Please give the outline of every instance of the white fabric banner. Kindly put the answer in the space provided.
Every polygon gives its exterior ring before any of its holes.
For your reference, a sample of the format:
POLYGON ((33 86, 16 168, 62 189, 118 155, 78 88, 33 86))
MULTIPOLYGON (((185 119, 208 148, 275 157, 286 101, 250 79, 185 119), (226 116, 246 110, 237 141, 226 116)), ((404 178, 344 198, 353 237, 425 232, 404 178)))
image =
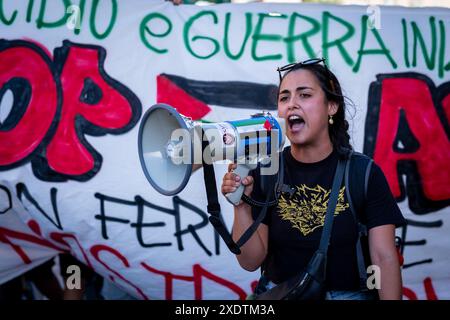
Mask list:
MULTIPOLYGON (((137 137, 141 115, 156 102, 170 103, 186 116, 211 121, 242 119, 262 110, 276 111, 275 91, 278 80, 277 67, 314 57, 325 57, 330 68, 338 76, 345 93, 354 103, 348 113, 353 147, 374 158, 383 171, 409 225, 397 231, 405 239, 403 279, 405 299, 450 299, 450 219, 448 206, 450 202, 450 129, 450 57, 449 52, 450 10, 435 8, 369 7, 296 4, 228 4, 203 7, 142 0, 124 1, 3 1, 0 10, 0 260, 0 284, 64 251, 68 251, 138 299, 245 299, 260 274, 241 269, 236 259, 208 222, 202 170, 196 171, 183 191, 176 196, 163 196, 151 187, 144 175, 138 158, 137 137)), ((220 196, 223 217, 229 229, 232 223, 232 207, 220 196)), ((227 166, 219 163, 215 168, 219 187, 227 166)))

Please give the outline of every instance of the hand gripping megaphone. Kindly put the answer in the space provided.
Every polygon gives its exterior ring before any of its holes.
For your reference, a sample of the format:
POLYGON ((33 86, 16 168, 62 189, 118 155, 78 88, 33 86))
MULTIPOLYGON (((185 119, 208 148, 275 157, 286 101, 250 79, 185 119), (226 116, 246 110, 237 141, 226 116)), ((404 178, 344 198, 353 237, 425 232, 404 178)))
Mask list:
MULTIPOLYGON (((258 162, 271 161, 275 164, 278 159, 278 153, 283 147, 285 140, 285 120, 266 113, 257 114, 247 119, 214 123, 193 120, 180 114, 171 106, 161 103, 152 106, 143 116, 139 130, 138 139, 139 156, 142 168, 147 179, 158 192, 164 195, 175 195, 182 191, 186 186, 193 171, 207 163, 224 160, 230 160, 238 164, 234 172, 243 178, 248 175, 249 171, 256 168, 258 162), (206 140, 208 148, 204 149, 206 140)), ((239 204, 245 187, 241 184, 235 192, 226 195, 227 200, 233 204, 239 204)), ((269 167, 274 172, 266 174, 276 174, 277 164, 269 167)))
MULTIPOLYGON (((232 238, 223 221, 218 200, 213 165, 213 161, 230 160, 238 163, 235 173, 242 177, 247 176, 250 170, 256 168, 258 162, 266 162, 266 166, 261 166, 261 174, 275 174, 278 170, 279 160, 278 153, 283 147, 285 140, 285 119, 274 117, 268 113, 257 114, 248 119, 215 123, 208 123, 201 121, 195 121, 178 113, 174 108, 165 104, 156 104, 146 111, 141 122, 138 135, 138 146, 140 162, 146 178, 157 191, 165 195, 174 195, 182 191, 186 186, 193 171, 203 166, 206 193, 208 201, 209 220, 231 251, 236 254, 240 254, 240 248, 250 238, 264 217, 267 210, 267 198, 265 207, 258 217, 236 242, 232 238)), ((244 186, 240 185, 235 192, 226 195, 227 200, 233 204, 238 204, 244 191, 244 186)))

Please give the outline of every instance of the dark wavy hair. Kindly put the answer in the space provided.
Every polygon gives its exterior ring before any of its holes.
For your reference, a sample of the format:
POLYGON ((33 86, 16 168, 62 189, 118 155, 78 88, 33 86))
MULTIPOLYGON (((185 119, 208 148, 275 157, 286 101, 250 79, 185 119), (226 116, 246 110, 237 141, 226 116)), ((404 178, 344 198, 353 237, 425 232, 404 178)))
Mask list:
POLYGON ((282 82, 286 75, 293 71, 301 69, 308 70, 317 78, 322 89, 325 93, 327 101, 335 102, 338 106, 338 109, 335 115, 333 115, 333 125, 329 125, 329 136, 334 148, 340 155, 347 156, 352 147, 350 143, 350 137, 348 133, 349 125, 345 118, 346 106, 346 101, 353 105, 350 100, 343 95, 340 83, 335 75, 325 66, 319 63, 307 65, 297 64, 291 69, 285 72, 280 79, 279 88, 280 88, 282 82))

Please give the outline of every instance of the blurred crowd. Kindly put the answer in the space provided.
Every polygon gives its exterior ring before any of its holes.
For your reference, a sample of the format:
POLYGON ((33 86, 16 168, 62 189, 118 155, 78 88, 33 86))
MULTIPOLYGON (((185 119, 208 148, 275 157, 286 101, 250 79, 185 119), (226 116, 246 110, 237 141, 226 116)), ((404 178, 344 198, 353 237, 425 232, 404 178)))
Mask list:
POLYGON ((60 254, 60 255, 1 285, 0 286, 0 301, 35 300, 130 300, 135 298, 118 287, 115 283, 108 279, 101 276, 69 254, 60 254))

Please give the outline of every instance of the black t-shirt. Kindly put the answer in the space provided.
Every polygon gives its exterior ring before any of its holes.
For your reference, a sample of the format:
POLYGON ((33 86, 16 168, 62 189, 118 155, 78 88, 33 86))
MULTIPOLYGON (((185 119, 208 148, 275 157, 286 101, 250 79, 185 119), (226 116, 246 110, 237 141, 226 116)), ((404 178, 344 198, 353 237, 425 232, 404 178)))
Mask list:
MULTIPOLYGON (((319 162, 311 163, 302 163, 294 159, 290 151, 290 146, 283 150, 285 168, 284 183, 295 187, 295 193, 291 199, 287 194, 282 194, 279 199, 278 205, 271 208, 263 221, 269 228, 269 243, 268 254, 264 262, 263 267, 265 274, 272 282, 279 283, 299 273, 307 264, 319 245, 321 235, 331 187, 338 160, 338 154, 335 150, 327 157, 319 162)), ((359 288, 359 275, 357 265, 356 245, 357 239, 357 226, 348 204, 343 181, 340 191, 333 224, 330 244, 328 251, 326 286, 328 290, 355 290, 359 288)), ((360 220, 367 221, 367 229, 386 224, 403 225, 405 221, 390 190, 384 174, 379 167, 374 163, 370 173, 367 200, 360 220)), ((259 169, 251 173, 255 180, 252 198, 261 201, 266 200, 261 188, 259 169)), ((255 220, 261 209, 260 207, 252 207, 252 213, 255 220)))

